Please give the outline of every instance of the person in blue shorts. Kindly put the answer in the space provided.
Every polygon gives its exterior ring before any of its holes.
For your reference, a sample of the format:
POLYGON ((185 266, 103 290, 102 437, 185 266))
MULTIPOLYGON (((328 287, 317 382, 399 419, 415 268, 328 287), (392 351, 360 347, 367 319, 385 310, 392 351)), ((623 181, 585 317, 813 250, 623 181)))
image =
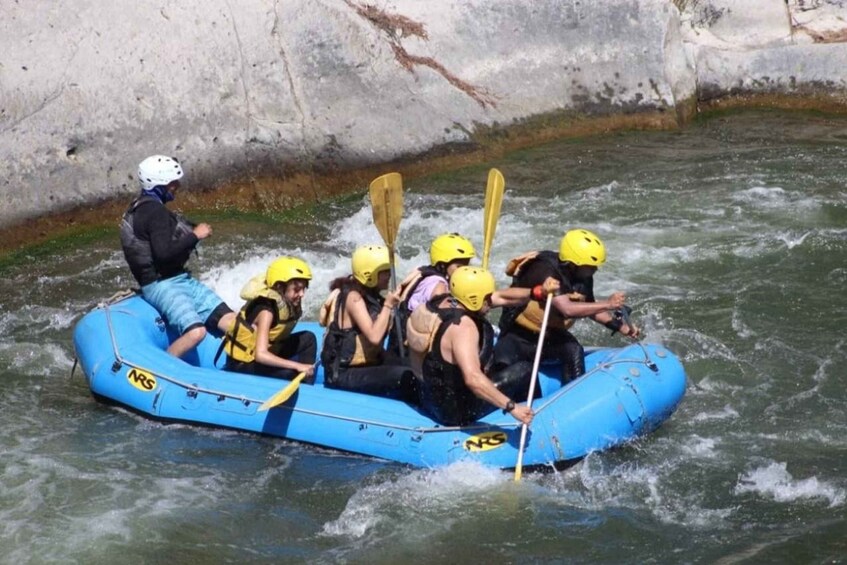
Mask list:
POLYGON ((194 224, 181 215, 167 209, 166 204, 173 200, 183 174, 182 166, 175 158, 161 155, 153 155, 142 161, 138 168, 138 178, 141 185, 141 194, 130 204, 121 221, 120 236, 125 258, 135 279, 139 283, 143 297, 154 306, 168 324, 177 329, 179 336, 168 348, 168 352, 180 358, 200 343, 208 331, 223 334, 235 320, 235 314, 217 294, 191 276, 185 266, 198 242, 212 235, 212 227, 207 223, 194 224))

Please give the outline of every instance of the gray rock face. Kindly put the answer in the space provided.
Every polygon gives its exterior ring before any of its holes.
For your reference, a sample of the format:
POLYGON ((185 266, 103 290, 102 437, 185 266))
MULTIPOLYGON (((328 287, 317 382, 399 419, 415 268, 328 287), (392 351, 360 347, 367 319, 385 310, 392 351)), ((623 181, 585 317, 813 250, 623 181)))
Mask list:
POLYGON ((0 181, 0 228, 50 212, 136 192, 136 164, 149 154, 165 153, 183 160, 189 184, 212 186, 247 176, 345 170, 412 156, 448 144, 470 144, 478 128, 505 128, 527 118, 565 112, 584 117, 667 111, 670 116, 693 101, 733 93, 829 94, 844 97, 845 50, 842 41, 847 10, 839 0, 655 0, 467 0, 395 0, 375 6, 352 0, 271 0, 152 2, 69 0, 26 2, 9 0, 0 5, 0 181))

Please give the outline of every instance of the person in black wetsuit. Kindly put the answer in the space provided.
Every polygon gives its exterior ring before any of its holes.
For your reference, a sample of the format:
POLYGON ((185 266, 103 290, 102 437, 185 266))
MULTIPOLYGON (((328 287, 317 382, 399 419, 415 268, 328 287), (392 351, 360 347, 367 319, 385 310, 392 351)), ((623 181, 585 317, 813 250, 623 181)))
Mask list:
POLYGON ((516 307, 527 303, 531 296, 543 296, 558 289, 558 282, 550 278, 536 289, 513 288, 496 292, 494 279, 490 272, 481 268, 465 266, 455 270, 449 281, 450 292, 436 296, 413 312, 406 324, 411 364, 419 380, 421 409, 443 425, 466 425, 499 408, 521 422, 529 425, 534 414, 526 405, 516 404, 513 398, 527 398, 533 363, 521 361, 495 371, 490 370, 494 330, 485 317, 491 307, 510 305, 516 307))
MULTIPOLYGON (((627 296, 622 292, 614 292, 608 300, 596 301, 593 290, 593 275, 606 258, 605 246, 595 234, 585 229, 575 229, 567 232, 561 240, 558 254, 553 251, 530 252, 511 260, 505 272, 513 278, 512 287, 533 287, 549 276, 561 281, 561 294, 553 299, 541 359, 562 362, 562 383, 565 384, 585 373, 584 348, 569 330, 577 318, 588 317, 612 330, 633 337, 639 336, 639 329, 624 322, 620 314, 627 296)), ((533 360, 537 346, 543 315, 543 303, 531 302, 524 308, 505 308, 499 324, 501 332, 494 353, 495 367, 508 366, 522 360, 533 360)))
POLYGON ((141 185, 141 193, 131 204, 122 219, 120 230, 121 242, 125 258, 135 279, 141 287, 142 296, 156 308, 166 322, 177 329, 179 336, 168 348, 168 352, 180 358, 194 347, 206 336, 207 330, 223 334, 234 320, 235 314, 219 296, 191 276, 185 265, 198 242, 212 235, 212 227, 205 223, 193 224, 181 215, 166 209, 166 203, 172 201, 183 176, 182 167, 175 158, 156 154, 140 162, 137 175, 141 185))
POLYGON ((331 293, 321 308, 318 322, 326 328, 321 356, 326 387, 402 399, 414 403, 417 399, 414 375, 409 367, 386 356, 383 344, 392 322, 393 312, 400 301, 399 290, 390 291, 384 298, 379 294, 388 288, 390 276, 389 251, 385 246, 367 245, 356 249, 352 257, 352 274, 334 280, 330 286, 331 293))

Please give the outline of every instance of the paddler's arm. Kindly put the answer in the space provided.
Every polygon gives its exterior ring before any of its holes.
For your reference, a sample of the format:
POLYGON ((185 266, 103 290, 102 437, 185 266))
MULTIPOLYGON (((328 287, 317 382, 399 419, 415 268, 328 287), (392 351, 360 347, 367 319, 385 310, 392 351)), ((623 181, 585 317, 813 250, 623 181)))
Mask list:
POLYGON ((453 325, 446 331, 442 345, 446 340, 454 363, 459 366, 465 383, 475 396, 503 410, 512 407, 508 412, 518 421, 527 424, 531 423, 534 414, 530 408, 525 405, 517 405, 508 397, 498 390, 483 372, 480 367, 478 343, 480 338, 475 322, 464 316, 458 325, 453 325))
POLYGON ((618 292, 612 294, 608 300, 592 302, 578 302, 570 300, 567 294, 563 294, 558 296, 553 299, 553 305, 564 317, 569 318, 591 317, 598 321, 597 316, 603 317, 604 312, 607 316, 607 321, 612 318, 608 311, 619 309, 624 305, 626 297, 624 293, 618 292))
POLYGON ((195 247, 200 239, 207 237, 212 232, 206 233, 206 224, 196 226, 193 233, 187 233, 175 241, 173 235, 170 212, 162 205, 150 205, 139 209, 139 213, 144 212, 147 228, 147 232, 154 260, 164 263, 169 263, 178 259, 195 247))
POLYGON ((517 306, 522 306, 534 298, 543 301, 548 293, 556 294, 560 288, 560 282, 556 279, 552 277, 547 277, 543 283, 532 288, 510 287, 496 290, 491 297, 492 307, 517 306))
POLYGON ((363 297, 355 290, 349 292, 347 297, 346 310, 353 324, 357 327, 364 339, 373 345, 381 345, 385 337, 389 327, 392 312, 400 302, 400 292, 399 288, 387 294, 383 306, 376 319, 372 319, 368 313, 363 297))
POLYGON ((270 310, 262 309, 256 316, 253 326, 257 332, 256 336, 255 361, 263 366, 282 368, 306 373, 306 377, 310 377, 314 374, 315 366, 301 363, 278 356, 272 353, 269 349, 269 333, 271 324, 273 321, 273 316, 270 310))
MULTIPOLYGON (((597 322, 615 332, 619 332, 626 336, 636 338, 640 335, 640 329, 625 318, 623 319, 617 318, 609 311, 605 310, 591 317, 597 322)), ((615 292, 612 297, 620 295, 625 299, 625 294, 621 292, 615 292)), ((620 310, 625 307, 623 301, 619 307, 613 310, 620 310)))

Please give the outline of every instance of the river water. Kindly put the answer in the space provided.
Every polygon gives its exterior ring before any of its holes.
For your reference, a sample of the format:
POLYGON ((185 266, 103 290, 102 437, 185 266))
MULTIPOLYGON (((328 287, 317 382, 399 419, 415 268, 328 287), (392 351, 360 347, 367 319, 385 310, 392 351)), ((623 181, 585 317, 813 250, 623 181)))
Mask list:
MULTIPOLYGON (((501 168, 508 186, 490 262, 501 284, 506 260, 525 250, 556 247, 564 230, 580 226, 596 231, 607 244, 608 260, 597 276, 597 296, 624 289, 649 342, 662 343, 682 358, 690 378, 686 397, 669 422, 653 434, 614 452, 595 454, 559 474, 531 475, 516 485, 509 473, 463 464, 428 471, 237 432, 158 423, 93 401, 79 372, 72 378, 72 328, 83 312, 132 283, 115 238, 7 268, 0 278, 0 319, 6 329, 0 344, 0 563, 136 563, 295 562, 448 563, 661 563, 846 562, 847 554, 847 348, 845 344, 847 264, 847 120, 812 115, 765 112, 725 115, 692 125, 682 132, 636 132, 558 143, 510 155, 484 166, 407 182, 406 211, 398 240, 401 272, 423 263, 430 239, 446 231, 461 231, 481 249, 483 192, 488 166, 501 168)), ((316 272, 305 306, 313 318, 331 278, 348 272, 348 255, 357 244, 380 241, 364 197, 356 197, 285 222, 215 221, 215 232, 192 262, 196 274, 236 307, 240 285, 280 253, 301 254, 316 272)), ((576 329, 585 344, 619 345, 622 339, 585 320, 576 329)))

